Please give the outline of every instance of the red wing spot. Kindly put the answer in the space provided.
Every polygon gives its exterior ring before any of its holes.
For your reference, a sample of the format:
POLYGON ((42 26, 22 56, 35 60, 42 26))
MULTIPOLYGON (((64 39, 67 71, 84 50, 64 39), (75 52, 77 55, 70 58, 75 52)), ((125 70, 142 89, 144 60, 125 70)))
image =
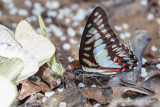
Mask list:
POLYGON ((121 60, 118 60, 119 63, 121 63, 121 60))
POLYGON ((123 63, 123 69, 125 69, 126 64, 123 63))
POLYGON ((120 71, 121 68, 116 69, 118 70, 113 70, 116 71, 120 71))
POLYGON ((91 62, 94 63, 96 61, 94 60, 91 62))

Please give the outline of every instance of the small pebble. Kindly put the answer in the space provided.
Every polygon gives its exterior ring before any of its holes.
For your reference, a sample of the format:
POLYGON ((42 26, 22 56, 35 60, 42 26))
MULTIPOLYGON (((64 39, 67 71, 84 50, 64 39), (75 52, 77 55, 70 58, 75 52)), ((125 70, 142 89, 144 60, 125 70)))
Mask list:
POLYGON ((62 37, 63 35, 63 31, 61 30, 62 29, 53 24, 50 24, 49 27, 53 32, 54 33, 56 37, 62 37))
POLYGON ((80 27, 79 30, 79 34, 82 36, 84 29, 84 27, 80 27))
POLYGON ((126 38, 132 37, 130 36, 132 35, 128 32, 124 32, 126 38))
POLYGON ((65 41, 67 39, 66 36, 64 36, 60 37, 61 42, 62 41, 65 41))
POLYGON ((32 2, 29 0, 25 0, 24 2, 25 6, 30 7, 32 6, 32 2))
POLYGON ((15 28, 17 27, 17 23, 12 23, 12 27, 15 28))
POLYGON ((74 21, 73 23, 73 27, 75 27, 79 25, 79 22, 78 21, 74 21))
POLYGON ((45 18, 44 22, 45 21, 47 23, 52 23, 52 18, 45 18))
POLYGON ((72 10, 74 10, 78 9, 79 5, 80 4, 75 3, 77 4, 72 4, 71 7, 72 10))
POLYGON ((27 17, 26 19, 30 24, 32 21, 31 17, 27 17))
POLYGON ((142 64, 144 65, 147 61, 147 59, 143 58, 142 59, 142 64))
POLYGON ((144 78, 146 78, 147 74, 146 69, 142 67, 141 70, 141 76, 144 78))
POLYGON ((127 23, 123 23, 122 25, 123 29, 127 30, 129 27, 127 23))
POLYGON ((70 8, 66 7, 63 8, 59 10, 59 13, 63 15, 64 16, 68 16, 66 17, 70 16, 68 17, 73 17, 73 14, 70 8))
POLYGON ((70 62, 71 62, 75 60, 75 59, 70 56, 68 58, 69 63, 70 62))
POLYGON ((100 104, 98 103, 93 106, 94 107, 100 107, 100 104))
POLYGON ((21 16, 28 16, 28 11, 24 9, 18 9, 18 15, 21 16))
POLYGON ((90 87, 95 88, 97 86, 94 84, 90 87))
POLYGON ((31 20, 34 22, 37 21, 37 16, 31 16, 31 20))
POLYGON ((10 3, 9 2, 8 7, 10 10, 14 8, 15 8, 15 7, 14 3, 10 3))
POLYGON ((71 19, 67 18, 65 20, 65 24, 69 24, 71 21, 71 19))
POLYGON ((151 51, 156 52, 158 50, 156 46, 154 44, 151 48, 151 51))
POLYGON ((36 16, 40 15, 46 10, 43 8, 39 8, 41 9, 32 9, 32 14, 36 16))
POLYGON ((121 40, 127 39, 126 38, 124 33, 120 33, 119 37, 120 37, 121 40))
POLYGON ((79 82, 78 87, 84 87, 86 86, 82 83, 80 83, 79 82))
POLYGON ((61 88, 56 89, 60 92, 64 92, 62 91, 65 89, 61 88))
POLYGON ((148 4, 148 0, 140 0, 140 4, 143 6, 147 6, 148 4))
POLYGON ((61 79, 59 78, 56 79, 57 85, 60 85, 61 83, 61 79))
POLYGON ((59 107, 67 107, 67 106, 66 102, 61 102, 59 105, 59 107))
POLYGON ((46 97, 43 97, 42 100, 43 104, 47 99, 46 97))
POLYGON ((59 1, 47 1, 45 5, 47 7, 45 8, 52 9, 58 9, 60 5, 59 1))
POLYGON ((34 8, 39 9, 42 7, 40 3, 39 2, 35 2, 33 5, 34 8))
POLYGON ((39 35, 41 33, 41 29, 39 28, 37 28, 36 31, 39 35))
POLYGON ((115 25, 114 28, 115 30, 120 32, 121 30, 122 32, 122 27, 121 27, 117 25, 115 25))
POLYGON ((72 37, 76 36, 76 31, 72 28, 70 26, 67 30, 68 35, 72 37))
POLYGON ((70 39, 70 43, 73 44, 77 44, 79 42, 73 39, 70 39))
POLYGON ((47 16, 50 17, 56 17, 57 16, 57 12, 56 11, 48 10, 47 12, 47 16))
POLYGON ((151 13, 150 12, 147 16, 147 20, 150 21, 154 19, 154 15, 151 13))
POLYGON ((18 11, 18 9, 16 8, 14 8, 10 10, 9 13, 11 15, 15 15, 18 11))
POLYGON ((64 18, 64 14, 60 12, 57 14, 57 19, 61 20, 62 19, 64 18))
POLYGON ((46 29, 48 33, 51 33, 52 30, 48 27, 46 25, 46 29))
POLYGON ((66 43, 62 46, 64 50, 70 50, 70 44, 68 43, 66 43))
POLYGON ((158 0, 158 4, 160 7, 160 0, 158 0))
POLYGON ((2 2, 6 4, 13 3, 13 1, 11 0, 2 0, 2 2))
POLYGON ((83 21, 84 20, 86 15, 87 15, 87 11, 83 9, 79 8, 81 9, 78 9, 78 11, 74 17, 71 18, 75 21, 83 21))
POLYGON ((160 64, 157 64, 156 66, 159 70, 160 68, 160 64))
POLYGON ((53 94, 54 96, 55 91, 51 91, 49 92, 45 92, 45 96, 48 97, 52 96, 53 94))

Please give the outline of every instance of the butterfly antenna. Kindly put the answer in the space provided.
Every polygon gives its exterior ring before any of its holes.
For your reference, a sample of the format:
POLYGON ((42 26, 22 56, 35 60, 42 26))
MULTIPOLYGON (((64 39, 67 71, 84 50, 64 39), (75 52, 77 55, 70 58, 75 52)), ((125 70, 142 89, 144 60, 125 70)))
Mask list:
POLYGON ((65 64, 64 65, 64 69, 69 62, 66 58, 56 52, 56 55, 61 57, 62 58, 66 61, 68 62, 65 64))

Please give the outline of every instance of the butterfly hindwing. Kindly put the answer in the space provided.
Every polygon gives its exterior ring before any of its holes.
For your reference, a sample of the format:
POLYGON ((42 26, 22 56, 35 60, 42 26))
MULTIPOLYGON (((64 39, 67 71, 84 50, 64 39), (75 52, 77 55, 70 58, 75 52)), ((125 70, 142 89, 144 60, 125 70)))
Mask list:
POLYGON ((83 67, 87 68, 91 68, 92 73, 94 68, 95 69, 96 69, 95 73, 96 72, 105 74, 105 71, 125 71, 132 70, 134 66, 135 66, 137 61, 132 52, 129 51, 129 49, 119 43, 119 40, 115 33, 112 30, 108 22, 106 13, 105 12, 101 7, 98 7, 94 9, 89 18, 85 27, 82 38, 80 46, 79 57, 80 62, 83 67))

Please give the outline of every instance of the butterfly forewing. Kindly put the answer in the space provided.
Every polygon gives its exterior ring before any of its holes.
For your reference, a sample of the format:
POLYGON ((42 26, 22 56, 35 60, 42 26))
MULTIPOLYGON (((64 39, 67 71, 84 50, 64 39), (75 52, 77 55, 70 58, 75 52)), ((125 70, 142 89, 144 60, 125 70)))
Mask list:
POLYGON ((131 71, 136 65, 137 61, 132 52, 130 52, 128 48, 123 45, 120 44, 119 41, 118 37, 116 35, 112 30, 108 22, 106 13, 105 12, 101 7, 98 7, 94 9, 94 10, 91 14, 88 20, 84 30, 80 46, 79 57, 80 62, 83 67, 83 68, 87 68, 89 71, 104 74, 108 74, 108 71, 116 72, 117 71, 131 71))

